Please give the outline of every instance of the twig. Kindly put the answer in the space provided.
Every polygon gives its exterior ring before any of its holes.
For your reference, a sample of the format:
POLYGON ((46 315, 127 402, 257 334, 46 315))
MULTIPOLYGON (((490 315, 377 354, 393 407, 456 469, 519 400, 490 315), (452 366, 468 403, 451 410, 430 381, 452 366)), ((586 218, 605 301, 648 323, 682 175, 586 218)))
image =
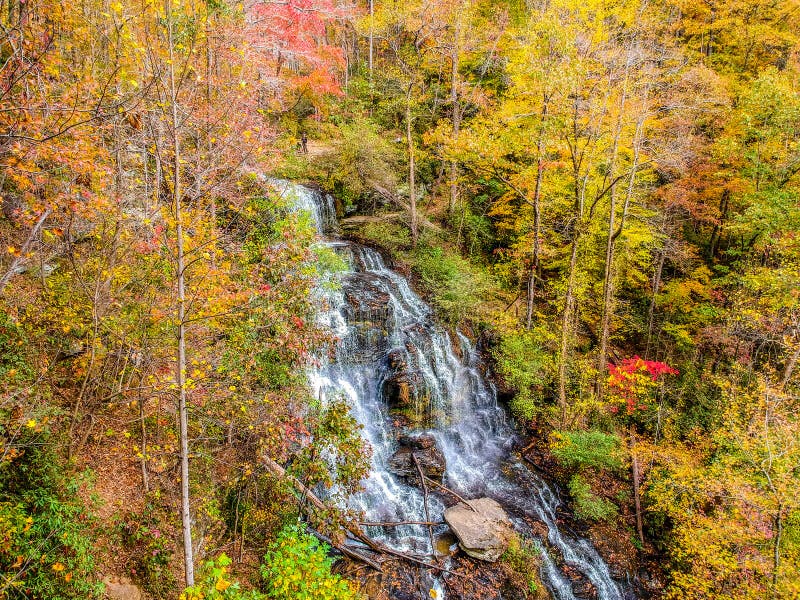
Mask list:
MULTIPOLYGON (((430 522, 430 518, 428 502, 428 488, 426 482, 426 477, 414 452, 412 452, 411 457, 419 474, 423 488, 424 498, 424 507, 426 520, 430 522)), ((428 525, 429 540, 431 547, 431 553, 435 558, 435 545, 433 537, 433 529, 431 525, 428 525)))

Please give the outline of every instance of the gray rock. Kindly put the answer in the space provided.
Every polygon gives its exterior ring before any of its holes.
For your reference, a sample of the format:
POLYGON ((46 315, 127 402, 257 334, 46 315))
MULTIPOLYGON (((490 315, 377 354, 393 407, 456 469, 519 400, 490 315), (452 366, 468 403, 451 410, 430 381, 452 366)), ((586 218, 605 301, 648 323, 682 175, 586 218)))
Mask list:
POLYGON ((459 541, 459 545, 466 554, 474 558, 490 562, 496 562, 507 548, 512 531, 509 519, 505 511, 495 500, 488 498, 468 500, 469 506, 462 502, 446 510, 444 514, 445 520, 459 541))
POLYGON ((107 576, 102 579, 106 589, 106 597, 110 600, 143 600, 144 596, 140 588, 131 582, 131 580, 125 577, 107 576))
POLYGON ((418 484, 419 474, 414 459, 415 458, 425 476, 436 481, 441 481, 446 469, 446 460, 443 454, 436 445, 435 439, 430 434, 423 434, 416 436, 402 436, 399 440, 400 447, 389 460, 389 468, 392 472, 418 484))

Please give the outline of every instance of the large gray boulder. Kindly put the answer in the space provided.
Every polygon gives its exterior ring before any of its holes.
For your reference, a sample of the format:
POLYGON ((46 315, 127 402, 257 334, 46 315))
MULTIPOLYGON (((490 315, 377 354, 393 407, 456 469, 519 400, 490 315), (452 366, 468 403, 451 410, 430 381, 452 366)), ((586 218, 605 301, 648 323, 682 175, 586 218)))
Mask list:
POLYGON ((459 541, 459 545, 466 554, 474 558, 494 563, 507 549, 512 532, 511 523, 504 509, 494 500, 487 497, 468 501, 469 505, 462 502, 446 510, 443 517, 459 541))

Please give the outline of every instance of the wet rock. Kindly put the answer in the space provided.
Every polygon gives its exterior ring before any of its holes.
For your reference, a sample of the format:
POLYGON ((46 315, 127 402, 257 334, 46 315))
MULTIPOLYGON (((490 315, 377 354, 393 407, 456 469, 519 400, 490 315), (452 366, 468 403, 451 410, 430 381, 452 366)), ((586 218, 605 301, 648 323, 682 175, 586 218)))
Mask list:
POLYGON ((106 591, 106 597, 110 600, 143 600, 144 596, 140 588, 132 583, 131 580, 125 577, 107 576, 102 580, 105 585, 106 591))
POLYGON ((406 478, 413 483, 420 484, 417 467, 414 461, 414 457, 425 476, 433 480, 441 481, 446 469, 446 461, 443 454, 436 445, 435 439, 430 434, 423 434, 416 436, 402 436, 399 440, 400 447, 389 460, 389 468, 393 473, 406 478))
POLYGON ((434 541, 436 556, 443 557, 451 556, 456 550, 458 546, 458 540, 451 531, 447 531, 435 536, 434 541))
POLYGON ((347 315, 351 321, 365 321, 377 326, 386 327, 393 314, 391 306, 390 294, 380 287, 380 279, 372 273, 356 273, 350 275, 344 283, 342 289, 347 305, 347 315))
POLYGON ((389 352, 387 359, 390 372, 382 384, 382 396, 390 411, 394 417, 403 417, 411 425, 421 425, 430 420, 430 394, 423 375, 413 363, 413 355, 399 349, 389 352))
POLYGON ((580 571, 576 568, 568 564, 561 566, 562 571, 570 581, 573 594, 578 598, 590 600, 597 597, 597 591, 595 587, 587 577, 580 571))
POLYGON ((354 360, 374 360, 385 352, 388 346, 388 332, 394 328, 394 313, 389 293, 381 288, 380 281, 373 273, 357 273, 349 276, 343 285, 342 290, 346 303, 343 313, 351 329, 350 338, 344 342, 350 353, 350 358, 354 360))
POLYGON ((505 510, 495 500, 488 498, 469 500, 469 506, 462 502, 446 510, 444 514, 445 520, 459 540, 459 545, 466 554, 476 559, 493 562, 500 558, 507 548, 511 534, 511 525, 505 510))

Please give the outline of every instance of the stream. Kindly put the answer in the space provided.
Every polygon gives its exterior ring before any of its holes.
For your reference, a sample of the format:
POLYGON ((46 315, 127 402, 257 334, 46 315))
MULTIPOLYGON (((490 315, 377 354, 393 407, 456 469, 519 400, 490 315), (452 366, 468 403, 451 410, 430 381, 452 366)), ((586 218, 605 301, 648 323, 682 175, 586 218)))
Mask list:
MULTIPOLYGON (((322 242, 334 249, 349 264, 338 291, 326 293, 325 309, 319 317, 339 339, 334 358, 309 371, 310 384, 318 399, 344 396, 373 450, 371 472, 362 491, 353 500, 353 508, 362 509, 367 522, 426 521, 423 490, 393 473, 389 462, 398 448, 399 429, 430 435, 447 461, 443 484, 467 498, 492 497, 505 508, 518 532, 533 539, 542 556, 541 578, 556 600, 576 599, 571 582, 558 566, 565 564, 578 571, 595 587, 599 600, 619 600, 630 597, 630 591, 611 577, 608 567, 588 540, 559 528, 556 512, 561 502, 555 487, 534 473, 511 453, 519 438, 505 408, 498 404, 496 389, 481 375, 481 356, 468 338, 457 331, 454 339, 434 318, 432 309, 412 290, 406 278, 389 268, 377 250, 335 238, 337 223, 333 198, 320 191, 284 181, 272 182, 283 193, 291 195, 299 208, 312 215, 322 242), (524 518, 539 520, 547 526, 547 539, 536 539, 524 518)), ((367 527, 367 533, 392 548, 421 555, 433 555, 427 526, 408 525, 393 528, 367 527)), ((445 505, 436 493, 428 496, 430 519, 442 522, 445 505)), ((440 599, 445 596, 441 580, 428 572, 426 584, 440 599)), ((447 526, 436 526, 436 535, 447 531, 447 526)))

